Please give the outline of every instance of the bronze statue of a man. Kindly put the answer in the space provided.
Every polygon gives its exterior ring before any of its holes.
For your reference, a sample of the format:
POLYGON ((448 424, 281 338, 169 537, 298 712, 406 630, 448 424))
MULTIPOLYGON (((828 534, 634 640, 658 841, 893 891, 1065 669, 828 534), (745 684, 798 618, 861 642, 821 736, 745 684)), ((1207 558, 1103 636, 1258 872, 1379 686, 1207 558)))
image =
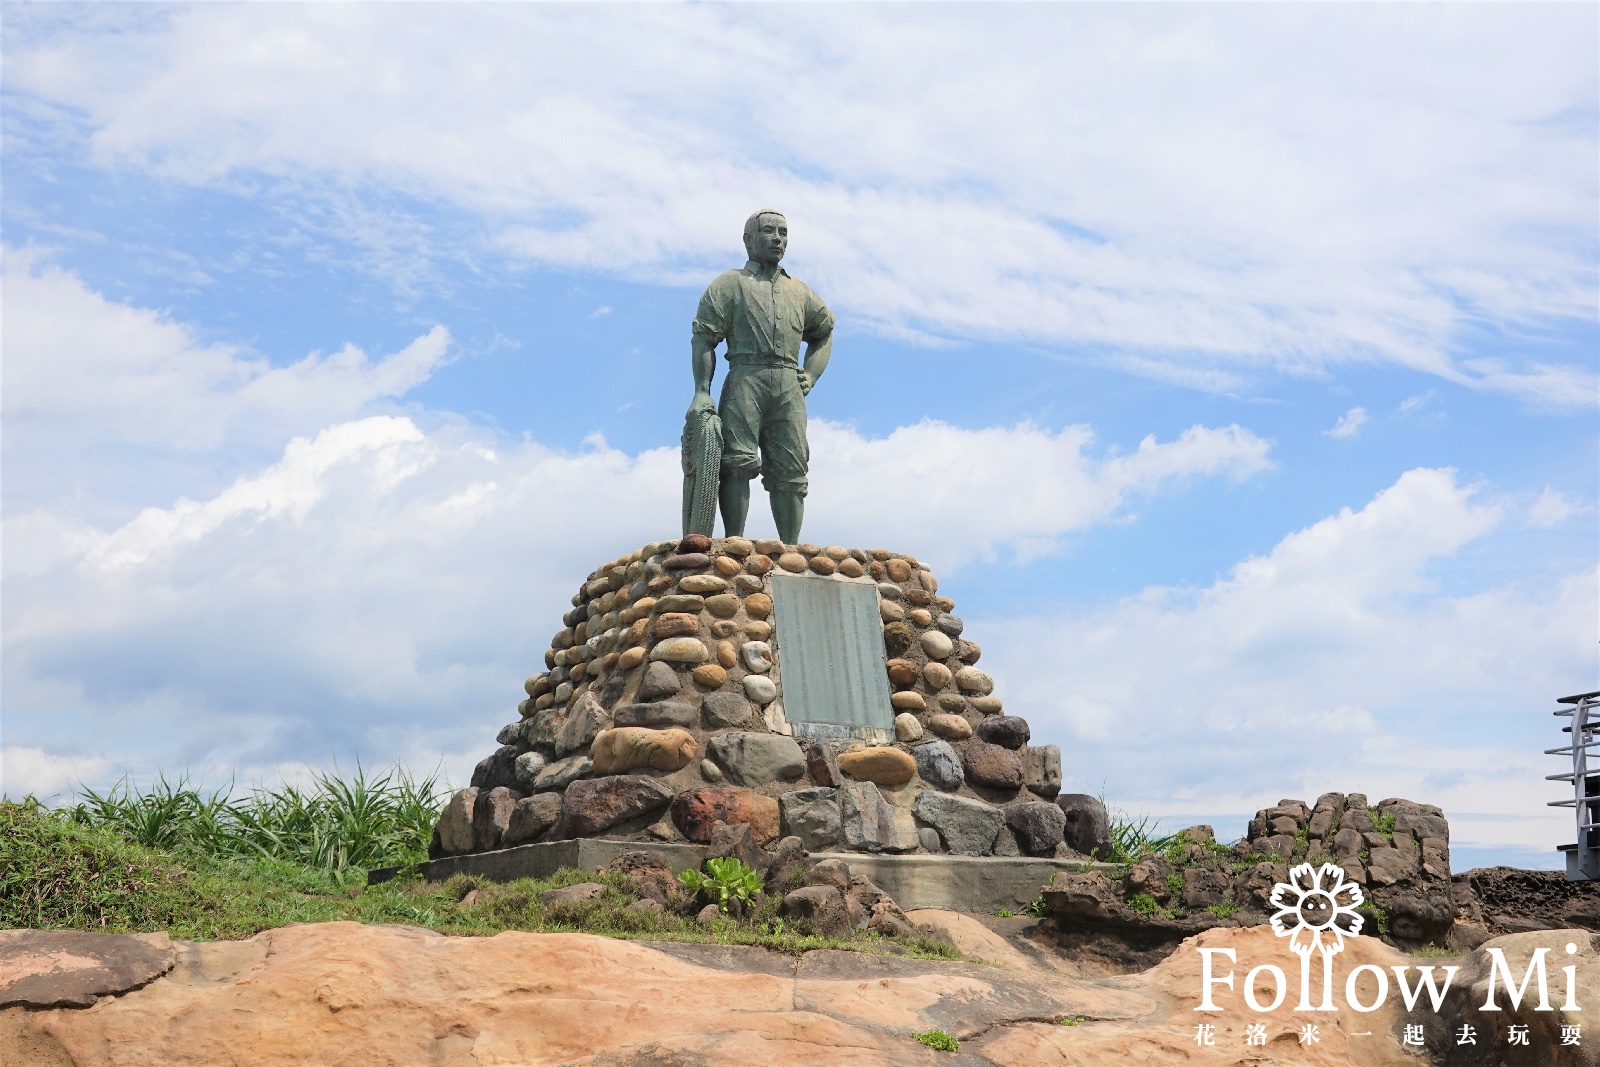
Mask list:
POLYGON ((781 540, 797 544, 802 524, 809 462, 805 398, 828 364, 835 318, 810 287, 792 277, 779 265, 788 242, 786 218, 775 211, 758 211, 745 222, 744 239, 748 260, 743 268, 719 274, 701 297, 693 326, 691 351, 695 394, 688 413, 690 424, 712 412, 720 415, 722 442, 718 496, 726 536, 743 535, 749 504, 751 478, 761 473, 781 540), (713 403, 711 392, 718 344, 725 341, 729 367, 718 405, 713 403), (800 361, 800 342, 806 342, 805 362, 800 361))

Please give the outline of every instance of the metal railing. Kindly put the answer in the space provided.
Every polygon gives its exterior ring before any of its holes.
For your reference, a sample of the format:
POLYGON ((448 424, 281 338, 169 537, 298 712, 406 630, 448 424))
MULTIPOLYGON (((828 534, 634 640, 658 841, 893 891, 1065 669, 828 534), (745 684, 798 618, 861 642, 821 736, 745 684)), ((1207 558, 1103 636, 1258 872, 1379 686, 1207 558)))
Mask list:
POLYGON ((1600 880, 1600 691, 1560 698, 1556 702, 1569 706, 1553 712, 1556 717, 1570 717, 1573 722, 1562 731, 1571 735, 1570 744, 1544 751, 1550 755, 1570 755, 1573 770, 1546 776, 1547 780, 1572 782, 1573 798, 1549 802, 1549 806, 1574 808, 1577 842, 1558 847, 1565 854, 1568 878, 1572 880, 1600 880))

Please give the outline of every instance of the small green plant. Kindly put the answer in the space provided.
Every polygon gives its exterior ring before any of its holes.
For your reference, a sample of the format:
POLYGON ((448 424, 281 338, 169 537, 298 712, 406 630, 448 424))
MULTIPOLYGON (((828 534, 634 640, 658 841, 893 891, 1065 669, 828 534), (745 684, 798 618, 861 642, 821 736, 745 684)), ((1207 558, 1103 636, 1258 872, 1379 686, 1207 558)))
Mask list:
POLYGON ((1237 913, 1240 907, 1236 901, 1227 900, 1208 906, 1206 910, 1218 917, 1225 919, 1237 913))
POLYGON ((1455 955, 1445 948, 1434 943, 1429 943, 1410 951, 1413 957, 1431 958, 1449 957, 1455 955))
POLYGON ((959 1042, 949 1034, 940 1029, 932 1029, 924 1032, 915 1033, 912 1035, 923 1044, 931 1049, 950 1052, 956 1052, 960 1050, 959 1042))
POLYGON ((1087 1017, 1079 1015, 1069 1015, 1059 1020, 1059 1025, 1066 1026, 1077 1026, 1088 1020, 1087 1017))
POLYGON ((1042 895, 1033 900, 1028 906, 1026 910, 1027 914, 1034 917, 1043 917, 1048 914, 1048 906, 1042 895))
POLYGON ((1368 811, 1373 825, 1374 831, 1385 838, 1393 846, 1393 834, 1397 818, 1393 812, 1387 813, 1381 813, 1377 807, 1369 807, 1368 811))
POLYGON ((1309 845, 1309 836, 1307 828, 1302 828, 1297 831, 1292 848, 1292 856, 1302 856, 1307 852, 1309 845))
POLYGON ((691 891, 705 894, 724 913, 729 912, 730 902, 735 899, 748 906, 755 894, 761 891, 763 884, 761 875, 734 857, 720 857, 706 860, 706 872, 686 870, 678 878, 691 891))
POLYGON ((1183 875, 1179 873, 1172 873, 1167 875, 1165 880, 1169 891, 1173 896, 1181 896, 1185 885, 1185 880, 1183 875))
POLYGON ((1387 935, 1389 931, 1389 917, 1387 912, 1380 906, 1369 900, 1361 905, 1357 910, 1371 919, 1380 935, 1387 935))
POLYGON ((1006 918, 1014 917, 1015 913, 1010 908, 1003 908, 998 910, 994 913, 995 917, 1006 918))
POLYGON ((1161 913, 1162 909, 1153 897, 1147 893, 1140 893, 1128 898, 1127 903, 1130 909, 1141 915, 1148 917, 1154 917, 1161 913))

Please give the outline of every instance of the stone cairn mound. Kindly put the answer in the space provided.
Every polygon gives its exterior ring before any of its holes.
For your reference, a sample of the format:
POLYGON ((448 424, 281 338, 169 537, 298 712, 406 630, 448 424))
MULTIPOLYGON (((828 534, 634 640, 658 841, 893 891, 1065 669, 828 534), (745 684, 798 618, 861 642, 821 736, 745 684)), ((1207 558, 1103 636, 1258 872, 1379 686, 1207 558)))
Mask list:
POLYGON ((1335 863, 1365 896, 1365 934, 1384 935, 1404 943, 1445 942, 1452 937, 1458 916, 1449 863, 1449 825, 1439 808, 1402 799, 1387 799, 1372 807, 1364 794, 1327 793, 1311 805, 1287 798, 1251 819, 1246 838, 1230 846, 1217 843, 1209 826, 1195 826, 1179 833, 1168 848, 1122 868, 1118 879, 1096 872, 1062 873, 1043 895, 1062 930, 1083 934, 1119 933, 1125 942, 1154 946, 1179 940, 1214 925, 1260 925, 1275 911, 1268 899, 1277 883, 1287 881, 1292 865, 1335 863))
POLYGON ((580 837, 709 844, 716 824, 747 824, 762 846, 792 835, 811 851, 1077 856, 1066 844, 1067 815, 1053 802, 1062 782, 1058 747, 1031 745, 1027 721, 1004 714, 991 677, 976 666, 981 653, 928 569, 911 556, 882 551, 694 535, 642 548, 595 570, 580 587, 545 657, 546 670, 527 679, 519 720, 499 731, 499 749, 476 766, 471 786, 454 794, 438 822, 430 851, 435 858, 580 837), (773 636, 772 576, 787 573, 876 585, 894 726, 866 740, 799 736, 782 711, 782 635, 773 636))

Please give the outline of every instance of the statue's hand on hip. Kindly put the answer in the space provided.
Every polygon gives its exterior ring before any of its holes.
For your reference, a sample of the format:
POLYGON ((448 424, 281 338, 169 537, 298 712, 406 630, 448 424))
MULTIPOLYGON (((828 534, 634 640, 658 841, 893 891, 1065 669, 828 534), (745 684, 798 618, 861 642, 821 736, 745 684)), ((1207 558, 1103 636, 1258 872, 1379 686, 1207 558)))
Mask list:
POLYGON ((697 390, 694 395, 686 415, 693 415, 699 413, 716 413, 716 404, 709 391, 697 390))
POLYGON ((803 396, 808 395, 813 387, 813 378, 804 370, 802 369, 797 371, 798 382, 803 396))

